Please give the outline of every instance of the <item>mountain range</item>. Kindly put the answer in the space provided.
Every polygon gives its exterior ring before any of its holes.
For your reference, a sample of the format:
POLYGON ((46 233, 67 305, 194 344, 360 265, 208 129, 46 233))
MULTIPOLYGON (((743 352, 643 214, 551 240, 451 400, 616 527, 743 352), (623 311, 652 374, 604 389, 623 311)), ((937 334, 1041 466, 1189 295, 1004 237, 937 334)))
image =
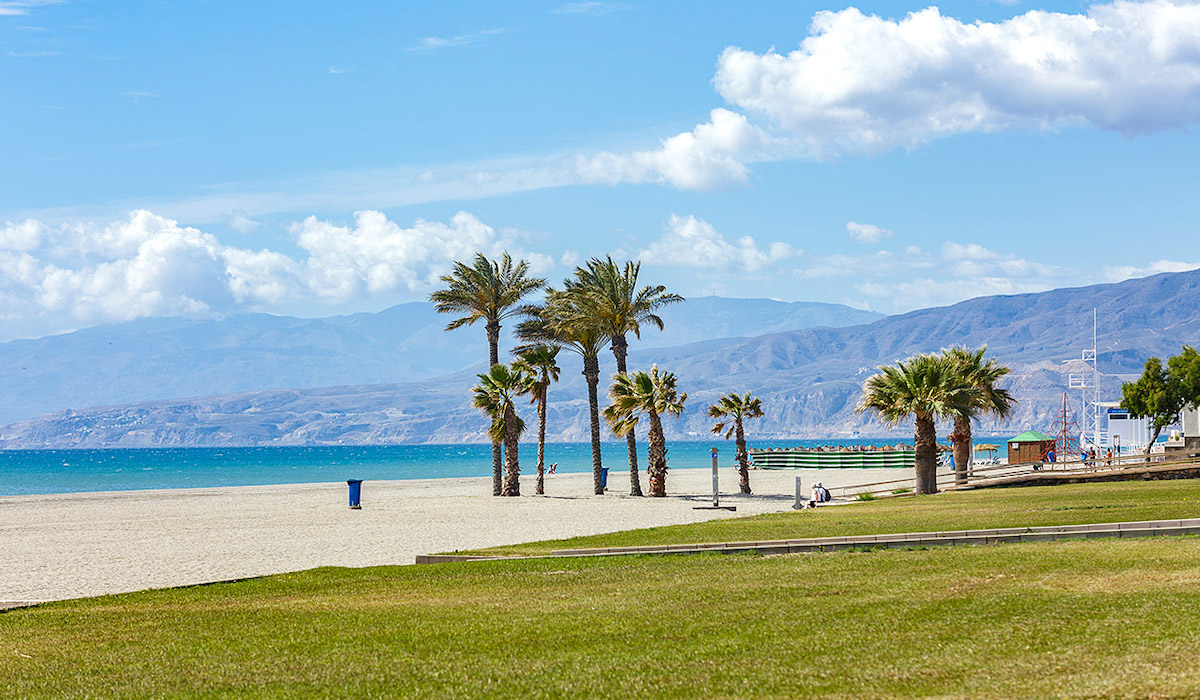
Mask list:
MULTIPOLYGON (((398 383, 429 379, 468 370, 481 372, 487 357, 486 339, 480 325, 445 333, 448 317, 436 313, 431 303, 402 304, 379 312, 310 319, 247 313, 220 319, 157 318, 95 327, 67 334, 0 344, 0 424, 31 418, 52 411, 217 394, 280 389, 309 389, 323 386, 398 383)), ((646 330, 634 345, 647 348, 821 326, 847 326, 880 319, 883 315, 834 304, 701 297, 667 307, 661 312, 668 331, 646 330)), ((509 334, 503 345, 514 346, 509 334)))
MULTIPOLYGON (((709 433, 703 407, 728 391, 752 391, 762 397, 767 415, 749 428, 754 437, 822 437, 910 434, 910 425, 891 431, 853 410, 863 381, 878 365, 952 345, 988 346, 990 356, 1014 369, 1006 384, 1020 402, 1008 422, 983 421, 977 433, 1004 435, 1031 427, 1048 431, 1065 391, 1077 411, 1081 398, 1067 387, 1067 374, 1085 369, 1078 361, 1095 336, 1103 397, 1117 398, 1121 381, 1137 376, 1147 356, 1174 354, 1200 332, 1200 270, 1034 294, 986 297, 850 325, 769 332, 832 312, 844 321, 864 312, 751 300, 698 299, 676 306, 667 317, 668 333, 647 335, 630 353, 633 370, 656 363, 677 374, 690 399, 683 418, 665 421, 670 438, 698 438, 709 433), (681 345, 663 345, 668 337, 695 340, 681 345)), ((0 428, 0 446, 9 448, 64 447, 325 444, 373 444, 484 441, 485 420, 468 404, 477 364, 447 375, 418 381, 263 390, 154 401, 85 410, 62 410, 0 428)), ((442 321, 427 307, 407 305, 376 314, 309 321, 267 318, 273 329, 253 334, 256 363, 286 362, 314 382, 334 372, 357 378, 385 364, 361 338, 388 337, 392 322, 408 314, 426 323, 399 340, 425 350, 424 366, 413 359, 399 373, 472 364, 467 352, 483 356, 482 328, 443 334, 442 321), (316 337, 322 343, 285 349, 277 338, 316 337), (321 354, 317 348, 347 348, 344 359, 321 354), (367 366, 351 372, 355 361, 367 366)), ((179 388, 202 385, 205 377, 238 377, 219 358, 240 358, 241 367, 253 366, 234 343, 225 341, 250 324, 241 317, 230 322, 145 322, 120 329, 145 338, 156 337, 148 328, 161 328, 156 352, 175 346, 184 358, 208 357, 191 379, 177 379, 179 388), (224 347, 223 353, 209 358, 203 348, 224 347)), ((549 433, 552 440, 581 441, 588 438, 586 397, 578 357, 562 353, 563 377, 551 390, 549 433)), ((158 374, 188 370, 186 361, 173 364, 160 359, 158 374)), ((94 343, 104 330, 73 334, 94 343)), ((265 379, 285 381, 282 368, 265 379)), ((611 356, 605 356, 603 372, 612 372, 611 356)))

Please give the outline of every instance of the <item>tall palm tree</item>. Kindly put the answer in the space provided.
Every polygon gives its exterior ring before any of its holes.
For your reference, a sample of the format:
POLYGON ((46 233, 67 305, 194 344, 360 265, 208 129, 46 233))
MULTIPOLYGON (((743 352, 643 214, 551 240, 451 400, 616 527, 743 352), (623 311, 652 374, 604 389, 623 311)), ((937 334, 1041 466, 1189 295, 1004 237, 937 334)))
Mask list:
MULTIPOLYGON (((1011 372, 1010 368, 998 364, 993 360, 984 360, 986 346, 973 350, 959 345, 943 351, 943 355, 950 362, 959 382, 975 388, 977 392, 972 407, 974 414, 987 413, 1003 419, 1010 414, 1016 400, 1007 390, 998 388, 995 383, 1011 372)), ((971 454, 972 444, 971 417, 963 413, 956 413, 953 418, 954 426, 950 437, 953 448, 956 484, 964 484, 967 479, 967 469, 971 454)))
POLYGON ((742 395, 730 393, 708 408, 707 415, 711 418, 719 420, 710 430, 718 435, 724 432, 724 437, 727 441, 733 433, 736 438, 736 457, 740 478, 740 492, 746 494, 750 494, 748 459, 743 424, 744 419, 763 417, 761 400, 748 393, 742 395))
POLYGON ((936 420, 950 418, 960 414, 971 416, 979 390, 962 382, 949 361, 938 355, 920 354, 891 365, 879 367, 880 372, 865 381, 862 396, 856 408, 857 414, 869 410, 878 413, 881 420, 891 429, 911 415, 915 420, 915 447, 916 492, 920 494, 937 493, 936 470, 937 465, 936 420))
POLYGON ((525 423, 515 412, 515 398, 531 389, 530 383, 525 373, 499 364, 492 366, 488 373, 477 375, 480 381, 473 389, 473 404, 493 420, 487 433, 494 441, 503 442, 505 462, 502 496, 520 496, 519 438, 525 429, 525 423))
MULTIPOLYGON (((441 276, 441 281, 447 285, 445 289, 435 291, 429 295, 438 313, 460 314, 446 326, 447 331, 471 325, 480 320, 484 321, 489 345, 489 368, 500 363, 498 346, 502 320, 519 313, 519 300, 545 285, 545 279, 528 276, 529 264, 523 260, 515 263, 506 251, 500 261, 491 261, 481 253, 477 253, 471 266, 457 260, 450 274, 441 276)), ((493 441, 492 457, 493 471, 493 495, 501 495, 501 447, 499 441, 493 441)))
POLYGON ((535 490, 535 494, 544 494, 544 453, 548 389, 550 384, 558 380, 560 375, 560 368, 555 359, 561 348, 554 346, 539 344, 522 351, 513 367, 529 376, 531 384, 530 390, 531 402, 537 402, 538 408, 537 477, 535 490))
MULTIPOLYGON (((626 374, 628 345, 626 334, 631 333, 639 339, 642 325, 654 326, 661 331, 664 326, 663 321, 655 312, 663 306, 683 301, 683 297, 670 293, 661 285, 638 286, 640 263, 628 261, 621 266, 609 256, 604 259, 594 258, 588 261, 585 267, 577 270, 577 279, 569 284, 581 285, 590 297, 593 310, 597 321, 611 338, 611 347, 619 374, 626 374)), ((642 496, 638 466, 635 432, 630 431, 626 436, 631 482, 631 496, 642 496)))
POLYGON ((616 434, 624 435, 634 430, 641 414, 646 414, 650 422, 648 434, 648 471, 651 497, 665 497, 667 471, 665 438, 662 429, 661 416, 668 414, 678 417, 682 412, 688 394, 678 392, 676 376, 668 372, 660 373, 655 364, 649 373, 642 371, 631 374, 616 374, 610 392, 611 405, 605 409, 604 416, 616 434))
POLYGON ((564 348, 579 355, 583 361, 583 373, 588 387, 592 452, 594 493, 601 496, 604 492, 600 439, 599 412, 597 390, 599 379, 599 354, 611 340, 596 323, 589 309, 587 297, 575 288, 548 291, 545 304, 525 306, 523 310, 529 318, 518 325, 517 336, 526 342, 548 344, 564 348))

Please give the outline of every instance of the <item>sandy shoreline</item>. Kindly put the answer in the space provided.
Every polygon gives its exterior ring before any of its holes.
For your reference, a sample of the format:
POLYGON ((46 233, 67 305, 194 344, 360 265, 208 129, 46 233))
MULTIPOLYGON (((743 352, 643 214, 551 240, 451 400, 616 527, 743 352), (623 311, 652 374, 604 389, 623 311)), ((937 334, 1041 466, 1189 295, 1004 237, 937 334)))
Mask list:
MULTIPOLYGON (((761 470, 752 472, 753 496, 736 495, 736 472, 722 470, 722 503, 739 507, 737 512, 692 509, 711 501, 711 472, 707 469, 672 469, 668 478, 668 499, 630 498, 628 474, 612 473, 606 496, 591 496, 591 474, 561 474, 547 477, 547 496, 492 497, 490 477, 365 482, 362 511, 347 508, 345 482, 328 483, 0 497, 0 602, 53 600, 217 581, 331 565, 355 567, 412 563, 415 555, 790 510, 797 475, 807 489, 815 478, 832 487, 910 477, 911 469, 761 470)), ((533 478, 522 476, 522 492, 532 494, 533 478)))

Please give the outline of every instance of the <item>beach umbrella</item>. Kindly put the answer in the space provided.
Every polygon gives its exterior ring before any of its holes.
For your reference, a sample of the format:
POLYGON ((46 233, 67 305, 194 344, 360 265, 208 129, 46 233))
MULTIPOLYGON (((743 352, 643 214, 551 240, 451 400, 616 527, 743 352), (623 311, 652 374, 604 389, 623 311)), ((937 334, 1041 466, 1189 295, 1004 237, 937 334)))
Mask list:
POLYGON ((996 452, 999 450, 998 446, 992 444, 988 444, 980 444, 975 446, 974 450, 978 452, 996 452))

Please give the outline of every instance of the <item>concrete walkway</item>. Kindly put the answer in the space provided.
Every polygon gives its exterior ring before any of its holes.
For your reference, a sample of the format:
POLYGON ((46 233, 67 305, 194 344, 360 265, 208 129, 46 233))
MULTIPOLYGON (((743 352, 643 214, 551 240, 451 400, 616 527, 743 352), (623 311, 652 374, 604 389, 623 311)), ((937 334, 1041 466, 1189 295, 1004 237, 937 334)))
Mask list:
MULTIPOLYGON (((881 548, 900 549, 916 547, 959 545, 984 545, 1017 542, 1041 542, 1070 539, 1115 538, 1134 538, 1158 536, 1200 534, 1200 518, 1193 519, 1106 523, 1077 525, 1023 527, 937 532, 901 533, 744 542, 730 542, 653 546, 555 550, 547 557, 617 556, 639 554, 684 554, 701 552, 779 554, 834 551, 858 548, 881 548)), ((491 559, 518 559, 526 557, 499 557, 452 555, 420 555, 415 562, 419 564, 491 559)))

